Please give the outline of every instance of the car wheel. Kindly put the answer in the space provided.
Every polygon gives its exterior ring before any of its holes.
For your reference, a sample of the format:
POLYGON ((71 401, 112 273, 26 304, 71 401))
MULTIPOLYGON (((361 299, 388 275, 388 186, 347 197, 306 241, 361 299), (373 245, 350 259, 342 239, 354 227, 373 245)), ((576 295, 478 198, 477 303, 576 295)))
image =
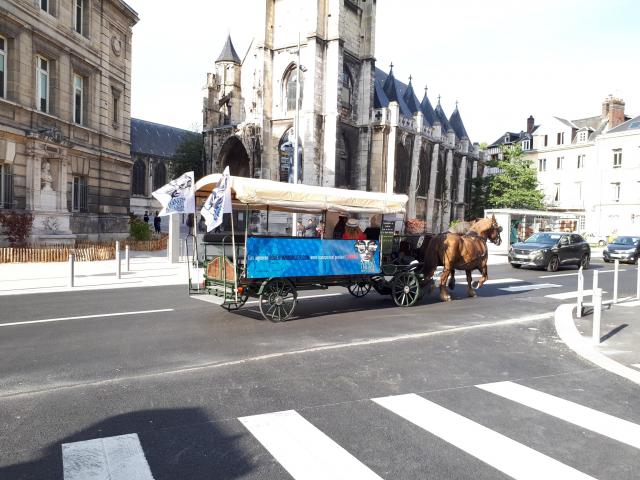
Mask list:
POLYGON ((578 266, 585 270, 589 269, 590 263, 590 257, 588 254, 584 254, 582 257, 580 262, 578 266))
POLYGON ((522 266, 519 264, 511 264, 511 267, 514 268, 518 269, 522 266))
POLYGON ((557 256, 553 256, 549 261, 546 268, 548 272, 555 272, 558 270, 559 266, 559 259, 557 256))
POLYGON ((599 240, 598 242, 598 246, 600 247, 604 247, 606 244, 607 243, 603 240, 599 240))

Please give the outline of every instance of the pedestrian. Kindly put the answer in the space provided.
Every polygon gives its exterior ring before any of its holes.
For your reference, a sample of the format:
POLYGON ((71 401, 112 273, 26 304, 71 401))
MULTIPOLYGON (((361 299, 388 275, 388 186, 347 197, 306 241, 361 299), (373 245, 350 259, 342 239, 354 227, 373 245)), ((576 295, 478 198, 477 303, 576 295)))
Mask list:
POLYGON ((206 233, 207 231, 207 227, 206 222, 203 216, 201 215, 197 225, 198 231, 198 232, 202 233, 206 233))
POLYGON ((156 235, 161 233, 161 218, 158 211, 155 212, 154 221, 154 227, 156 235))
POLYGON ((333 238, 336 239, 342 239, 345 231, 346 222, 348 218, 344 216, 340 216, 338 221, 335 226, 333 232, 333 238))
POLYGON ((364 232, 360 229, 358 220, 352 218, 347 220, 344 233, 342 238, 348 240, 365 240, 366 238, 364 232))
POLYGON ((307 237, 316 237, 317 235, 317 225, 314 218, 309 218, 308 221, 307 225, 304 230, 304 236, 307 237))
POLYGON ((300 237, 304 236, 304 230, 305 232, 304 226, 302 220, 298 220, 296 226, 296 236, 300 237))
POLYGON ((316 236, 324 238, 325 227, 325 223, 324 221, 320 221, 316 229, 316 236))
POLYGON ((150 219, 148 211, 145 211, 143 218, 143 219, 145 223, 149 223, 149 219, 150 219))

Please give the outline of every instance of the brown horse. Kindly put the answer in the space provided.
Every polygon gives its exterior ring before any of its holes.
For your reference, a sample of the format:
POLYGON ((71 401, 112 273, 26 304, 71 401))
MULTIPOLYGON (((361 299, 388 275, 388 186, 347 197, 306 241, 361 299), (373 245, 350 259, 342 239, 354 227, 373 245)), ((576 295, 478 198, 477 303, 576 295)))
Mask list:
MULTIPOLYGON (((432 279, 437 267, 442 265, 444 269, 440 277, 440 300, 449 301, 453 298, 447 291, 447 281, 451 275, 449 286, 452 290, 455 285, 455 270, 465 270, 468 286, 468 297, 476 297, 475 290, 483 285, 488 278, 487 269, 488 252, 486 242, 488 240, 497 245, 501 245, 501 238, 500 233, 503 229, 497 223, 494 215, 490 218, 484 218, 476 221, 465 235, 448 232, 433 237, 424 250, 424 259, 423 272, 426 279, 432 279), (482 276, 476 287, 472 287, 472 278, 471 273, 474 269, 478 269, 482 276)), ((431 289, 435 285, 432 280, 431 289)))

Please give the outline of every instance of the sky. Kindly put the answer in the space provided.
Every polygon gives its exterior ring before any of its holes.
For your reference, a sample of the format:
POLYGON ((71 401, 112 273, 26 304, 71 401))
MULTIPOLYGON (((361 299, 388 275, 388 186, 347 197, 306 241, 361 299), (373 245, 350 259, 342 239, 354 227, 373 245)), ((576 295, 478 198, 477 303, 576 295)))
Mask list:
MULTIPOLYGON (((458 107, 471 141, 492 143, 506 131, 518 132, 525 129, 527 116, 533 115, 537 124, 550 116, 574 119, 600 115, 602 101, 610 94, 623 98, 626 103, 625 112, 632 117, 640 114, 640 3, 636 0, 446 0, 377 0, 375 57, 378 68, 387 71, 393 62, 395 78, 406 83, 410 74, 420 100, 425 85, 434 107, 440 94, 444 111, 450 116, 458 100, 458 107)), ((230 33, 238 54, 242 59, 255 33, 251 7, 261 0, 181 0, 179 9, 171 0, 125 0, 139 15, 140 21, 133 29, 132 116, 176 127, 199 130, 202 122, 202 99, 205 95, 206 73, 214 71, 214 63, 230 33)))

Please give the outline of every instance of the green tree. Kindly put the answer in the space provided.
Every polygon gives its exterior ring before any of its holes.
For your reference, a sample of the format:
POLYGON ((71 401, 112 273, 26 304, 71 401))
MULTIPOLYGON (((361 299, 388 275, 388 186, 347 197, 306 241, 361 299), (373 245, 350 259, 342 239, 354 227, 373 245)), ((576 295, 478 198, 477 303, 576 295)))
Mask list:
POLYGON ((487 205, 491 208, 504 208, 542 210, 544 194, 539 190, 536 171, 532 167, 532 162, 523 158, 521 146, 517 145, 502 148, 503 159, 496 161, 494 166, 498 167, 499 173, 488 177, 488 186, 486 195, 487 205))
POLYGON ((489 186, 491 178, 492 177, 478 176, 471 180, 472 184, 471 195, 471 207, 468 213, 468 218, 480 218, 484 217, 484 212, 487 207, 488 209, 488 202, 489 186))
POLYGON ((203 140, 202 135, 196 132, 193 132, 186 135, 181 144, 177 147, 176 151, 170 160, 171 166, 171 174, 174 179, 186 172, 193 171, 196 179, 202 177, 204 173, 203 140))

